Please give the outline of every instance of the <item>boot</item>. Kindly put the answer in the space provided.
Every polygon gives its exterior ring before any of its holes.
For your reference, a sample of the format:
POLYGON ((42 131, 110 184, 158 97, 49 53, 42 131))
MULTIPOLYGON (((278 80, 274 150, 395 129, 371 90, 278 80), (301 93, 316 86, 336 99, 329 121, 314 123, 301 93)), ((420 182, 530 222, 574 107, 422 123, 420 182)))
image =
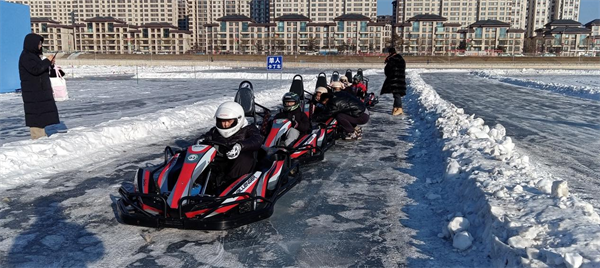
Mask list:
POLYGON ((394 107, 392 113, 393 116, 402 115, 403 113, 403 109, 401 108, 394 107))

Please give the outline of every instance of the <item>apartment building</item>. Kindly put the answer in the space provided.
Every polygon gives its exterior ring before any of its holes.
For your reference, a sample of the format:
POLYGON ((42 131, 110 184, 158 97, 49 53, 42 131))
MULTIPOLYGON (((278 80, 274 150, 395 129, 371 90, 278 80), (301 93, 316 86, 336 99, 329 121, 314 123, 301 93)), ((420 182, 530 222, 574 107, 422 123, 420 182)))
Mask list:
POLYGON ((598 56, 600 56, 600 19, 596 19, 586 24, 585 25, 586 28, 590 29, 591 33, 590 35, 589 50, 594 53, 598 56))
POLYGON ((193 1, 188 1, 189 21, 189 29, 193 34, 192 40, 193 44, 193 50, 198 51, 206 51, 207 44, 209 33, 207 30, 206 25, 212 24, 216 23, 219 18, 230 15, 242 15, 250 18, 251 4, 251 0, 195 0, 193 1))
POLYGON ((408 19, 407 23, 398 24, 400 40, 395 43, 403 53, 422 55, 442 55, 453 54, 467 50, 474 55, 495 55, 500 52, 517 53, 522 52, 524 39, 524 30, 510 28, 510 24, 496 20, 481 20, 471 24, 465 29, 461 23, 451 22, 446 18, 438 15, 426 14, 422 14, 408 19))
POLYGON ((359 14, 365 16, 374 21, 377 19, 377 0, 341 0, 337 1, 325 0, 270 0, 270 20, 289 14, 299 14, 305 16, 314 22, 332 22, 334 18, 338 17, 344 14, 359 14))
POLYGON ((335 23, 312 22, 308 17, 300 14, 287 14, 273 19, 273 23, 255 23, 249 17, 241 15, 229 15, 218 19, 218 23, 205 25, 209 33, 207 49, 213 53, 252 54, 281 54, 286 55, 313 54, 322 49, 333 50, 339 53, 358 53, 381 52, 389 45, 390 37, 390 25, 383 23, 372 22, 368 17, 356 14, 347 14, 334 18, 335 23))
POLYGON ((270 21, 270 14, 269 10, 270 4, 270 0, 252 0, 251 3, 251 12, 250 10, 251 18, 252 20, 257 23, 269 23, 270 21))
POLYGON ((511 28, 511 24, 496 20, 480 20, 470 25, 469 28, 474 30, 466 34, 467 41, 466 46, 472 51, 477 51, 488 52, 484 54, 496 55, 493 53, 500 53, 504 52, 509 53, 521 53, 523 48, 524 38, 524 30, 511 28))
POLYGON ((553 0, 552 16, 552 20, 571 20, 578 21, 579 18, 580 0, 553 0))
POLYGON ((37 33, 44 37, 45 41, 43 46, 45 51, 62 51, 66 52, 79 51, 113 54, 136 53, 171 54, 182 54, 191 49, 191 32, 179 29, 168 23, 147 23, 139 26, 128 24, 124 21, 111 17, 95 17, 85 20, 81 23, 65 25, 48 18, 31 18, 32 31, 37 33))
POLYGON ((535 43, 537 53, 555 53, 562 56, 578 56, 582 54, 589 53, 592 48, 595 48, 596 41, 592 32, 592 29, 585 27, 579 22, 572 20, 555 20, 545 25, 544 28, 536 30, 535 43))
POLYGON ((51 18, 63 24, 81 23, 83 20, 95 17, 113 17, 124 21, 128 24, 141 25, 145 23, 160 22, 166 22, 175 25, 178 23, 179 4, 182 1, 149 0, 6 0, 10 2, 25 4, 30 6, 31 17, 46 17, 51 18))
POLYGON ((32 31, 44 37, 43 49, 46 51, 71 51, 75 50, 75 33, 74 26, 70 25, 62 25, 57 21, 50 18, 31 18, 31 25, 32 31))
POLYGON ((525 29, 527 30, 527 37, 534 37, 536 30, 546 27, 544 26, 552 21, 559 20, 572 20, 577 21, 579 17, 580 0, 529 0, 527 25, 525 29))
POLYGON ((510 23, 511 28, 526 30, 526 35, 530 37, 534 36, 536 29, 544 28, 544 25, 554 20, 564 20, 566 19, 577 20, 579 15, 579 8, 580 0, 397 0, 392 3, 394 7, 394 13, 396 16, 396 23, 402 23, 415 16, 423 14, 429 14, 438 15, 447 18, 449 23, 460 23, 463 27, 467 27, 476 21, 489 20, 495 20, 503 22, 510 23))

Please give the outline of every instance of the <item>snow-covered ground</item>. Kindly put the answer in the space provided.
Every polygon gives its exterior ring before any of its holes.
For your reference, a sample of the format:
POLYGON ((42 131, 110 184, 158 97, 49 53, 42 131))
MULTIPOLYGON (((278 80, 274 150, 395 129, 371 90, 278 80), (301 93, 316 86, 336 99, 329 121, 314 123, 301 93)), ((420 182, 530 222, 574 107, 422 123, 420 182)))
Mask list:
POLYGON ((552 91, 562 93, 568 95, 594 99, 595 100, 600 100, 600 85, 597 80, 600 75, 600 70, 545 70, 524 69, 520 70, 494 70, 474 71, 473 74, 521 86, 552 91))
MULTIPOLYGON (((458 107, 442 98, 421 76, 428 70, 411 70, 407 75, 410 89, 405 101, 407 115, 399 119, 388 118, 386 112, 392 103, 387 95, 373 112, 373 120, 365 129, 365 143, 369 138, 369 129, 379 142, 367 148, 380 147, 379 155, 365 154, 346 143, 331 152, 341 156, 347 151, 363 160, 361 167, 375 167, 379 170, 360 173, 359 179, 368 181, 397 176, 401 184, 387 189, 389 196, 408 196, 416 203, 411 210, 406 203, 391 202, 384 215, 392 215, 407 228, 417 229, 421 224, 433 228, 405 237, 405 233, 386 233, 387 227, 379 230, 387 252, 397 242, 400 249, 396 254, 406 254, 421 261, 407 262, 413 266, 452 267, 506 266, 557 267, 596 267, 600 265, 600 219, 596 208, 577 197, 577 193, 569 188, 568 178, 560 178, 539 168, 509 135, 511 126, 487 125, 482 119, 464 112, 468 107, 458 107), (407 125, 403 128, 385 126, 391 124, 407 125), (402 143, 393 140, 399 135, 402 143), (383 156, 391 152, 393 157, 383 156)), ((35 237, 35 230, 16 229, 13 216, 26 209, 12 206, 13 194, 23 188, 27 195, 19 196, 19 203, 25 203, 37 196, 68 194, 73 189, 68 176, 49 192, 46 186, 56 184, 57 175, 84 172, 91 173, 123 161, 122 156, 130 156, 150 144, 196 136, 211 125, 213 113, 220 102, 231 99, 240 81, 248 78, 254 83, 258 102, 271 107, 277 105, 282 94, 288 90, 290 78, 297 72, 271 73, 268 81, 262 70, 190 67, 169 67, 145 68, 125 66, 77 66, 64 69, 74 78, 69 83, 70 100, 59 103, 61 118, 69 128, 69 132, 34 141, 27 140, 27 128, 23 127, 22 103, 18 94, 0 95, 0 192, 5 197, 0 205, 0 215, 6 216, 0 223, 0 262, 12 267, 45 264, 32 260, 41 252, 33 250, 30 261, 8 261, 15 252, 22 251, 35 237), (48 192, 32 191, 39 187, 48 192)), ((523 74, 538 79, 531 83, 543 85, 540 89, 583 93, 583 97, 598 95, 598 73, 527 71, 523 74), (561 76, 560 85, 549 83, 557 75, 561 76)), ((99 238, 104 244, 104 255, 85 259, 88 266, 124 266, 132 257, 119 255, 125 244, 135 247, 141 243, 120 230, 76 237, 78 244, 96 245, 99 238)), ((213 232, 199 238, 196 233, 193 239, 206 239, 211 247, 191 246, 187 250, 219 261, 200 261, 205 264, 230 266, 249 265, 234 259, 233 251, 224 250, 213 232)), ((369 187, 356 182, 350 184, 320 179, 309 184, 329 184, 330 203, 339 205, 358 200, 346 200, 343 192, 357 196, 369 187)), ((75 205, 98 198, 103 205, 111 200, 99 193, 107 190, 91 188, 84 196, 68 197, 59 204, 78 216, 66 222, 84 224, 86 212, 75 205)), ((174 231, 152 232, 159 253, 184 240, 170 237, 174 231)), ((47 235, 41 240, 42 246, 55 251, 70 240, 68 236, 47 235)), ((473 74, 500 81, 499 76, 517 81, 523 73, 484 71, 473 74)), ((308 221, 309 226, 322 228, 336 223, 335 216, 322 214, 308 221)), ((353 159, 328 156, 326 162, 315 165, 349 167, 353 159)), ((371 88, 377 90, 384 79, 381 70, 366 70, 365 74, 371 78, 371 88)), ((403 257, 386 255, 386 261, 365 264, 391 266, 404 265, 403 257)), ((307 89, 314 88, 314 78, 320 70, 297 70, 304 76, 307 89)), ((360 219, 364 208, 340 212, 344 218, 360 219)), ((292 203, 290 213, 307 206, 298 194, 298 202, 292 203)), ((367 236, 355 231, 356 227, 347 224, 336 226, 358 236, 367 236)), ((342 169, 329 174, 337 178, 354 177, 342 169)), ((307 166, 308 174, 317 177, 326 170, 307 166)), ((57 260, 52 266, 78 266, 67 260, 57 260)), ((304 266, 313 263, 284 261, 285 265, 304 266)), ((269 251, 262 259, 278 259, 276 253, 269 251)), ((81 254, 99 252, 97 247, 87 247, 81 254)), ((247 262, 258 266, 275 265, 268 262, 247 262)), ((25 225, 44 229, 44 224, 30 223, 25 225)), ((168 265, 169 258, 153 263, 168 265)), ((272 221, 282 220, 277 210, 272 221)), ((311 187, 301 186, 296 191, 305 191, 311 187)), ((95 226, 106 224, 89 219, 95 226)), ((173 266, 184 267, 186 263, 176 262, 173 266)), ((118 179, 122 184, 131 178, 118 179)), ((315 262, 324 266, 328 262, 315 262)), ((313 231, 305 235, 321 233, 313 231)))

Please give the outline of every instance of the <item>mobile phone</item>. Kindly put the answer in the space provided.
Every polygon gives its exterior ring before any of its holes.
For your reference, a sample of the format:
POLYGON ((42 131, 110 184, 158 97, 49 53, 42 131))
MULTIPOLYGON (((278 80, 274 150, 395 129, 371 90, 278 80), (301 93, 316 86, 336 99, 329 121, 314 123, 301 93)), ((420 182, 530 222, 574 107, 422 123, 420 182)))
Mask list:
POLYGON ((54 56, 53 54, 53 59, 56 58, 56 57, 58 53, 58 52, 59 51, 55 52, 54 56))

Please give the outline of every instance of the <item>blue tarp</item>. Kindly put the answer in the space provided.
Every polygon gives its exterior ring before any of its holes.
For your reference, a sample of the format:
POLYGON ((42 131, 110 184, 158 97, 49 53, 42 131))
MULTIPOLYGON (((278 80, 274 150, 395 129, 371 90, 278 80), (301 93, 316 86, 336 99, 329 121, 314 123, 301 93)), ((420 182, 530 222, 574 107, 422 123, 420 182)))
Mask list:
POLYGON ((29 6, 25 5, 5 2, 0 0, 0 93, 13 92, 20 88, 20 81, 18 71, 18 60, 23 47, 23 41, 25 36, 31 32, 30 17, 30 13, 29 6))

